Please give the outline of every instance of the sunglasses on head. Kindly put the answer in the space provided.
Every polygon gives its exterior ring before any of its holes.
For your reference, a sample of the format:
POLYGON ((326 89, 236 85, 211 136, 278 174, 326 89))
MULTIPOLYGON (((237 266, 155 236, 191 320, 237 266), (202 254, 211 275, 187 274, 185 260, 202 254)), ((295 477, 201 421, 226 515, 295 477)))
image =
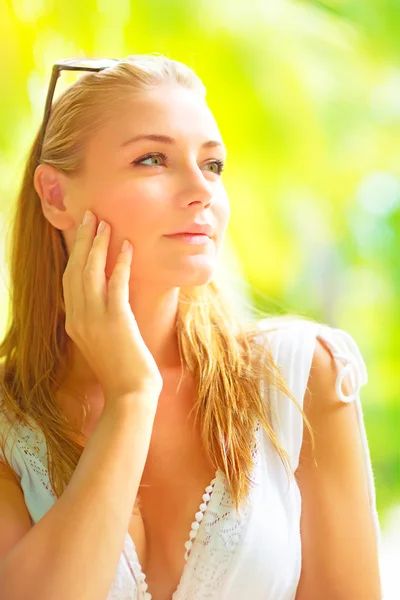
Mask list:
POLYGON ((84 59, 68 59, 58 62, 53 65, 52 72, 45 105, 44 114, 37 153, 37 165, 39 164, 40 160, 43 142, 47 125, 50 115, 54 93, 57 81, 60 75, 63 70, 72 71, 90 71, 97 72, 116 65, 121 59, 84 59))

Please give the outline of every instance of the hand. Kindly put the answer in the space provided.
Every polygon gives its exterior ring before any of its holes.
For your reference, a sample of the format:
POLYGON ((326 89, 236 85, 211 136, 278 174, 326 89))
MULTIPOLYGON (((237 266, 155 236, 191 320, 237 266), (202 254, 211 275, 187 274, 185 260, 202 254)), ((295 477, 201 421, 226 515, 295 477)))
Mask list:
POLYGON ((92 213, 88 223, 80 225, 63 277, 63 284, 66 313, 65 330, 77 346, 100 382, 106 399, 119 396, 149 390, 154 401, 153 393, 159 397, 163 384, 163 380, 153 357, 143 340, 129 303, 129 283, 133 249, 131 244, 126 240, 128 248, 120 253, 109 281, 106 280, 105 267, 111 231, 110 225, 106 223, 104 231, 96 234, 97 226, 97 218, 92 213))

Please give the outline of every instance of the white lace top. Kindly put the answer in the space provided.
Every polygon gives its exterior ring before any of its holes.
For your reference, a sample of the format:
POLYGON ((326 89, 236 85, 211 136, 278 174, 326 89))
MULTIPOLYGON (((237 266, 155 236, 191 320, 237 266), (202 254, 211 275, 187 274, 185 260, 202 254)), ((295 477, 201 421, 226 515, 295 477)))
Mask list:
MULTIPOLYGON (((289 483, 281 461, 265 432, 257 426, 257 443, 254 449, 253 486, 248 500, 237 515, 228 491, 224 474, 219 469, 199 503, 183 552, 186 560, 181 580, 171 600, 242 600, 247 597, 256 600, 294 600, 301 570, 301 547, 300 530, 301 496, 294 476, 289 483)), ((337 380, 337 393, 341 402, 356 402, 359 430, 363 444, 371 511, 375 525, 378 544, 380 549, 380 528, 376 510, 374 482, 359 393, 360 387, 367 383, 366 367, 355 342, 347 332, 301 319, 289 322, 271 319, 260 321, 260 331, 269 331, 259 339, 269 341, 271 351, 291 391, 302 406, 317 336, 326 342, 340 366, 340 373, 337 380), (342 395, 341 382, 348 373, 353 383, 353 393, 349 398, 342 395)), ((13 466, 19 475, 27 506, 33 523, 37 522, 56 501, 50 486, 46 466, 46 449, 43 437, 37 428, 15 428, 16 443, 11 457, 13 466)), ((293 470, 297 468, 302 441, 303 423, 301 415, 294 402, 275 388, 269 386, 273 425, 280 443, 287 449, 293 470)), ((151 600, 132 539, 127 533, 114 581, 109 592, 108 600, 151 600)))

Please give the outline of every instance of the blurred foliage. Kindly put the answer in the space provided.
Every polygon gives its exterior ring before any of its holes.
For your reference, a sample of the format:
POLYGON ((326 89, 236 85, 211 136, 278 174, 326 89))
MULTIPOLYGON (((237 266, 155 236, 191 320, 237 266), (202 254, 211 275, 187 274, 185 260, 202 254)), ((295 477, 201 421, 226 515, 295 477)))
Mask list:
MULTIPOLYGON (((363 392, 363 404, 377 487, 378 508, 381 515, 400 498, 399 434, 400 428, 400 313, 399 309, 400 187, 400 5, 397 0, 340 0, 329 2, 290 2, 286 0, 249 0, 245 3, 228 0, 154 0, 150 3, 109 0, 4 0, 0 5, 0 52, 2 76, 0 80, 0 195, 1 235, 3 240, 28 147, 40 123, 52 64, 56 60, 73 56, 120 57, 135 53, 158 52, 187 63, 200 75, 208 89, 208 99, 229 150, 224 179, 231 201, 232 210, 228 241, 235 278, 249 282, 246 290, 254 304, 266 310, 299 312, 350 332, 357 341, 367 364, 370 382, 363 392)), ((4 324, 7 308, 6 275, 4 267, 0 311, 4 324)))

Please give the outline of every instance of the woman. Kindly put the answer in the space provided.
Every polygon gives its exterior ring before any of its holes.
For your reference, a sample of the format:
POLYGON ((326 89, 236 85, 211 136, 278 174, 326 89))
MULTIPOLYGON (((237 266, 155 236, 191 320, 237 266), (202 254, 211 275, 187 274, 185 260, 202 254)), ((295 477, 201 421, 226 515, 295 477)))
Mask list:
POLYGON ((364 362, 353 339, 345 332, 301 318, 250 319, 234 313, 213 277, 229 217, 229 203, 221 178, 226 152, 218 127, 206 103, 204 86, 187 66, 161 56, 141 55, 105 64, 69 62, 55 66, 43 123, 30 153, 18 203, 14 229, 11 274, 13 284, 11 324, 0 350, 5 363, 2 381, 2 460, 0 484, 0 595, 3 600, 58 600, 193 599, 244 600, 378 600, 380 596, 378 557, 379 532, 373 478, 359 394, 367 379, 364 362), (94 71, 83 75, 50 106, 55 83, 62 67, 94 71))

